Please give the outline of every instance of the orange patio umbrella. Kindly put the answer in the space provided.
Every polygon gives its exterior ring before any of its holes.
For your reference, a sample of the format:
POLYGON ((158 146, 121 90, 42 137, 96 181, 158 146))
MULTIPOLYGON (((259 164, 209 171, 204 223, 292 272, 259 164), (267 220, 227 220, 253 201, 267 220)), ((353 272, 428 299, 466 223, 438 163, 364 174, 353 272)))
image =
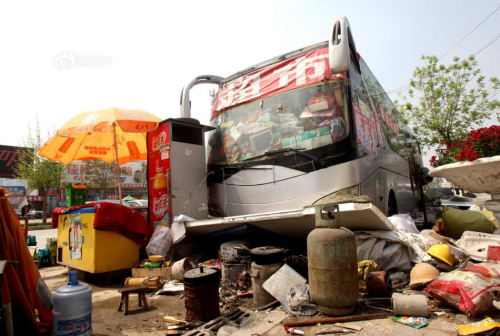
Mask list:
MULTIPOLYGON (((119 166, 128 162, 147 159, 146 133, 157 128, 161 119, 147 112, 140 110, 126 110, 113 107, 107 109, 82 113, 72 118, 51 137, 40 149, 39 154, 44 157, 54 161, 58 161, 65 165, 74 160, 87 160, 100 159, 108 163, 117 162, 117 171, 119 177, 119 166)), ((119 195, 121 201, 121 184, 118 178, 119 195)))

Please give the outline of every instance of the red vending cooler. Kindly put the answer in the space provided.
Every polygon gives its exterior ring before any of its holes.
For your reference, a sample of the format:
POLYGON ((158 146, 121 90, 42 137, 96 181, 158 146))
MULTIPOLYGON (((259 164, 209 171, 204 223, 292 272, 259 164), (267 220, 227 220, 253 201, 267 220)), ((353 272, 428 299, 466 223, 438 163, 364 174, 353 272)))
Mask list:
POLYGON ((150 223, 155 226, 161 225, 170 226, 174 217, 183 214, 196 219, 208 219, 207 187, 206 182, 198 188, 204 179, 207 169, 205 157, 204 132, 214 128, 211 127, 175 119, 166 119, 160 123, 156 130, 148 133, 148 159, 149 213, 150 223))

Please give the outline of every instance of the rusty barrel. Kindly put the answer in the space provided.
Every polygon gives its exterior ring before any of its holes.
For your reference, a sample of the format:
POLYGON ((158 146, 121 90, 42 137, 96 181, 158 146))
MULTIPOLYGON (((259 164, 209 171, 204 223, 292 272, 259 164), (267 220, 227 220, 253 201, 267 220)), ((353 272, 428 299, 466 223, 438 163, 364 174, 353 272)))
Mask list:
POLYGON ((318 309, 321 313, 331 315, 346 315, 352 313, 359 294, 359 284, 357 266, 357 258, 356 237, 351 231, 338 225, 339 213, 337 205, 316 205, 316 229, 309 234, 307 240, 308 260, 309 282, 311 299, 318 304, 318 309))
POLYGON ((195 320, 207 322, 219 316, 220 316, 219 305, 219 291, 218 291, 220 280, 219 272, 215 269, 199 267, 188 271, 184 275, 185 298, 186 314, 186 320, 195 320))

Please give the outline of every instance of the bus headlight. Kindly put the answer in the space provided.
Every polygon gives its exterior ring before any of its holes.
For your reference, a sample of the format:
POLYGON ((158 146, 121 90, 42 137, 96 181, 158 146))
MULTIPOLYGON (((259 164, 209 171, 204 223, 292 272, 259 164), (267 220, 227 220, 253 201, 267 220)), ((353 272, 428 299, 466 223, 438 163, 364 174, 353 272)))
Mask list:
POLYGON ((314 204, 321 204, 337 202, 343 200, 353 198, 360 196, 360 187, 361 186, 358 185, 347 188, 346 188, 331 194, 324 197, 315 202, 314 204))

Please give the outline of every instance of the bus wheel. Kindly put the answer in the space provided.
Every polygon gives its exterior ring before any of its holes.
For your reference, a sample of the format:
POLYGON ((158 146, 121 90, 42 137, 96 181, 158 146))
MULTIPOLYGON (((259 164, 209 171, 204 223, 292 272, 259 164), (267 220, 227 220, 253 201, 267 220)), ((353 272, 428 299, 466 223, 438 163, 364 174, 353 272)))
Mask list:
POLYGON ((393 216, 394 215, 398 213, 397 208, 397 202, 394 194, 391 190, 390 194, 387 209, 387 217, 393 216))

